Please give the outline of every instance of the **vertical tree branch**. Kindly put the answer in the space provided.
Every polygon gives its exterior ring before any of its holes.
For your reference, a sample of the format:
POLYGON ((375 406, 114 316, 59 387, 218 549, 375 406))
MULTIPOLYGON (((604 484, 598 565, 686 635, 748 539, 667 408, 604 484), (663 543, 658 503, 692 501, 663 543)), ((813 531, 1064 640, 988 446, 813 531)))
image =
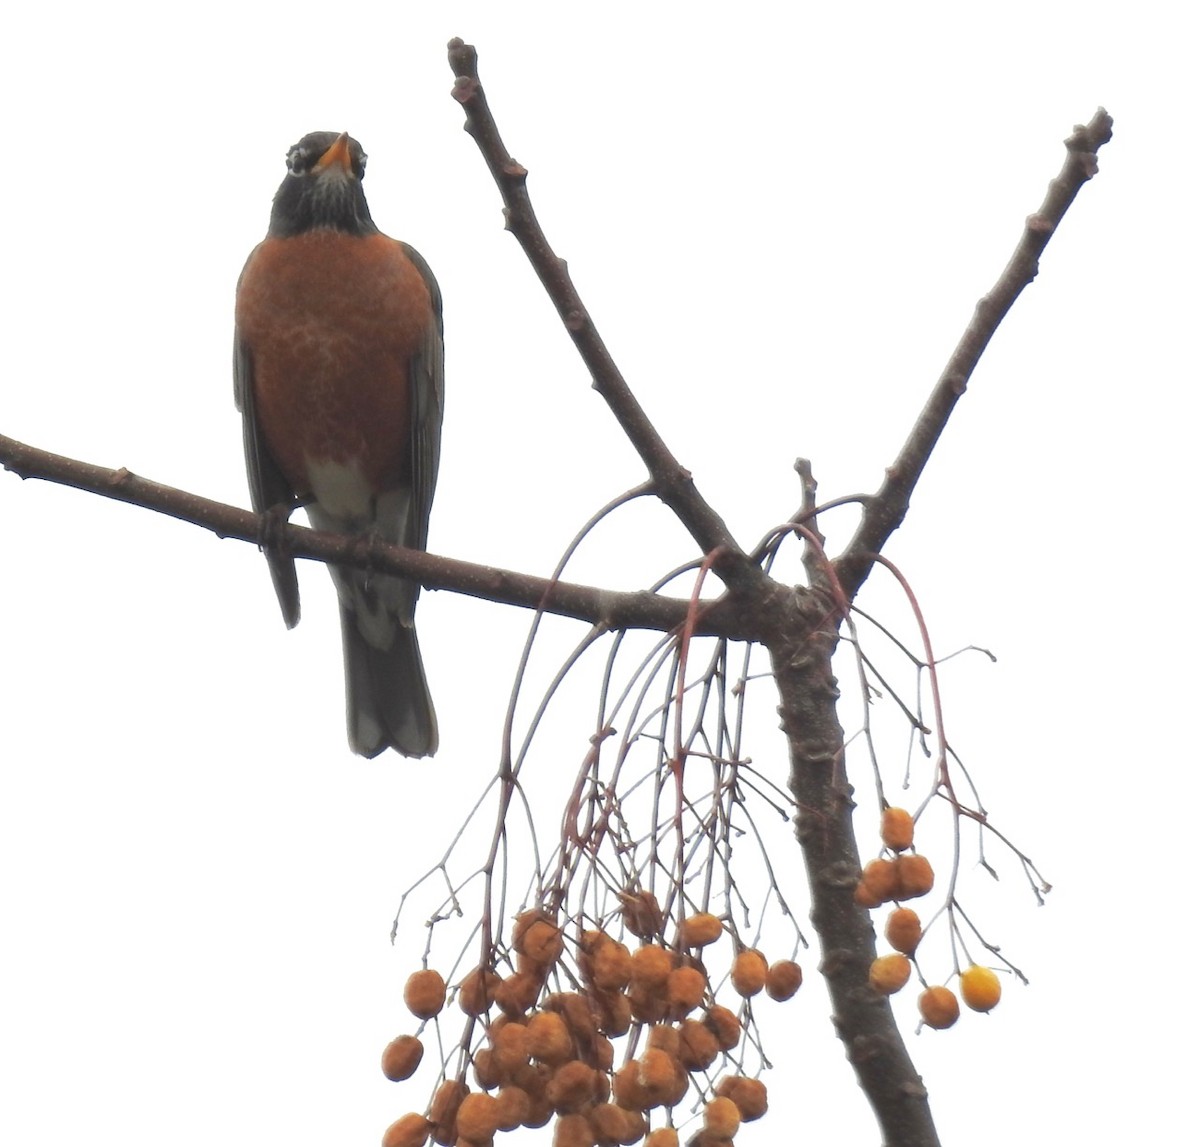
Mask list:
POLYGON ((861 1086, 879 1122, 885 1147, 938 1147, 939 1142, 925 1090, 896 1025, 889 1001, 870 988, 868 971, 876 953, 870 915, 852 899, 861 867, 852 821, 853 791, 845 768, 844 733, 835 710, 839 692, 831 664, 841 617, 828 611, 814 595, 791 592, 791 603, 779 602, 788 620, 769 647, 780 698, 781 725, 789 743, 790 769, 789 785, 797 803, 796 834, 804 856, 812 903, 811 918, 819 940, 822 958, 820 970, 827 983, 834 1009, 833 1023, 861 1086))

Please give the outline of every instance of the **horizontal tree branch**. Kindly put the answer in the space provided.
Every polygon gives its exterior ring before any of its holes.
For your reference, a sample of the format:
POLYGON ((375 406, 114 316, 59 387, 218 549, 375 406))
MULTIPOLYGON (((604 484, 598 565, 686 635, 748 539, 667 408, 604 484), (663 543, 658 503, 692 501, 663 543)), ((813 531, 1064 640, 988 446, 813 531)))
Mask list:
POLYGON ((457 80, 452 93, 462 106, 466 116, 465 129, 475 141, 501 193, 505 208, 506 225, 520 244, 592 376, 594 388, 604 398, 649 471, 657 496, 672 510, 705 554, 714 553, 713 569, 731 589, 762 585, 763 572, 739 547, 724 521, 698 492, 691 475, 673 455, 631 391, 601 337, 569 275, 566 262, 555 254, 538 222, 526 186, 527 170, 508 153, 490 110, 479 78, 476 48, 455 37, 448 45, 448 58, 457 80))
POLYGON ((1027 218, 1020 241, 995 286, 978 302, 973 316, 895 461, 888 469, 883 485, 867 503, 857 531, 835 565, 846 596, 852 600, 870 572, 873 554, 878 553, 906 515, 915 486, 986 347, 1021 292, 1037 275, 1040 256, 1083 184, 1098 172, 1097 151, 1111 139, 1113 120, 1101 107, 1087 125, 1077 125, 1065 144, 1068 153, 1060 174, 1051 182, 1041 208, 1027 218))
MULTIPOLYGON (((627 628, 668 632, 685 622, 690 602, 646 591, 620 592, 547 579, 360 538, 350 538, 290 524, 281 531, 281 541, 295 557, 410 577, 429 590, 447 590, 506 605, 545 611, 614 629, 627 628)), ((258 544, 264 533, 265 516, 143 478, 123 468, 114 470, 45 451, 0 435, 0 464, 21 477, 43 479, 141 507, 208 529, 220 536, 258 544)), ((695 632, 739 639, 754 639, 728 601, 720 600, 705 608, 698 621, 695 632)))

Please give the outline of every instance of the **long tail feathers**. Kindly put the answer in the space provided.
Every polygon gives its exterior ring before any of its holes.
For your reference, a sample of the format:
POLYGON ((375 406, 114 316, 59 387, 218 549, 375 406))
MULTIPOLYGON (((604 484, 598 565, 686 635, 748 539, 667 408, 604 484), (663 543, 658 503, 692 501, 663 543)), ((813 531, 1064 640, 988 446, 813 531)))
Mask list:
POLYGON ((408 757, 433 756, 438 746, 437 720, 426 680, 415 629, 397 625, 391 649, 381 650, 369 645, 359 630, 354 613, 343 606, 341 611, 346 683, 348 736, 352 751, 371 759, 389 747, 408 757))

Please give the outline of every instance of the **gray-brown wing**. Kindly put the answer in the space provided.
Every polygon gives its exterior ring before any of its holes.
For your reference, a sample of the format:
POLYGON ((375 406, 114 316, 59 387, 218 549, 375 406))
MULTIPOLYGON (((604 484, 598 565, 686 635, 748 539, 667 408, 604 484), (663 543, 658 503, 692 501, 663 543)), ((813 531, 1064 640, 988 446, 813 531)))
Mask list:
POLYGON ((406 243, 401 247, 421 275, 430 293, 434 316, 434 320, 421 347, 411 361, 409 369, 413 412, 412 429, 413 490, 411 511, 403 544, 411 548, 426 549, 429 517, 439 468, 441 431, 444 407, 444 364, 442 298, 436 279, 422 256, 406 243))
MULTIPOLYGON (((235 403, 243 418, 243 442, 252 508, 259 514, 282 507, 290 507, 294 499, 288 484, 270 454, 258 427, 255 408, 253 377, 253 356, 235 328, 233 361, 234 393, 235 403)), ((291 629, 298 623, 300 615, 298 582, 294 559, 264 543, 263 549, 286 626, 291 629)))

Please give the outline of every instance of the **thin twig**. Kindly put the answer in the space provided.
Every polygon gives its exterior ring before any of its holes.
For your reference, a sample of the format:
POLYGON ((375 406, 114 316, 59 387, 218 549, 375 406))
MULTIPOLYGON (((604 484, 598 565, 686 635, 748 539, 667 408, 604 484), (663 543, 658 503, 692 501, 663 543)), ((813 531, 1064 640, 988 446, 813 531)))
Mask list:
POLYGON ((871 570, 871 554, 879 552, 906 515, 915 485, 986 347, 1021 292, 1037 276, 1039 258, 1083 184, 1098 172, 1097 153, 1112 137, 1112 117, 1101 107, 1087 125, 1077 125, 1065 144, 1068 153, 1060 174, 1051 182, 1041 207, 1026 219, 1021 239, 995 286, 978 302, 973 316, 880 489, 866 504, 860 525, 843 555, 836 562, 838 576, 848 597, 853 598, 871 570))
POLYGON ((566 262, 555 254, 538 222, 526 186, 527 170, 509 154, 490 111, 479 76, 477 50, 456 37, 448 44, 448 58, 456 79, 452 95, 463 107, 466 117, 465 130, 474 138, 504 200, 506 225, 521 245, 592 376, 594 388, 603 397, 649 471, 659 497, 673 511, 704 553, 722 551, 713 569, 728 586, 744 588, 760 583, 763 574, 738 546, 725 522, 698 493, 691 475, 672 454, 634 396, 610 354, 569 275, 566 262))

